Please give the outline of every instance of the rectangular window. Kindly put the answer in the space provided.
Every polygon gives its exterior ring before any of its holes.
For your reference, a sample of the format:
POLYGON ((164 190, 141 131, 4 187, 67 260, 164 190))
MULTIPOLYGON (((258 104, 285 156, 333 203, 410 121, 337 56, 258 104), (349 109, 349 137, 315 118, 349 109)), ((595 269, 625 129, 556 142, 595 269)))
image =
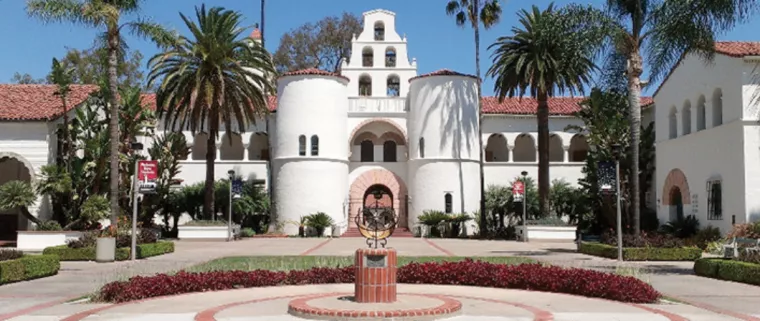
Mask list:
POLYGON ((722 190, 721 181, 713 181, 709 183, 708 206, 708 220, 722 220, 722 190))

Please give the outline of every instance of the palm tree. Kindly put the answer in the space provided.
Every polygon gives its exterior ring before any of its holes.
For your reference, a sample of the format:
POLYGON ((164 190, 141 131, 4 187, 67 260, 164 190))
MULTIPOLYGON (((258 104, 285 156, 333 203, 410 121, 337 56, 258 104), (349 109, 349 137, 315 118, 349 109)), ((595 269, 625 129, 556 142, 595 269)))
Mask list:
POLYGON ((16 180, 10 181, 0 186, 0 210, 9 210, 18 208, 21 214, 28 220, 38 225, 42 222, 40 220, 29 212, 28 208, 34 204, 37 198, 33 188, 29 183, 23 181, 16 180))
POLYGON ((64 146, 63 150, 59 152, 64 161, 68 171, 69 167, 69 160, 73 158, 74 149, 72 147, 72 140, 70 136, 69 129, 68 102, 68 96, 71 90, 70 86, 73 81, 72 73, 74 69, 67 68, 63 65, 55 58, 52 59, 52 66, 51 79, 57 88, 55 94, 60 97, 62 104, 63 128, 62 135, 63 133, 64 146))
POLYGON ((89 27, 100 29, 104 31, 102 36, 106 42, 108 50, 108 79, 110 111, 110 187, 111 225, 116 226, 118 216, 120 212, 119 201, 119 166, 120 162, 119 149, 119 118, 117 73, 118 54, 120 47, 122 29, 127 28, 131 33, 144 38, 149 38, 160 45, 165 46, 173 43, 174 35, 166 30, 158 24, 143 18, 132 21, 122 23, 121 19, 122 15, 136 14, 145 0, 27 0, 27 13, 46 22, 69 22, 89 27))
MULTIPOLYGON (((482 81, 480 81, 480 23, 482 22, 484 28, 488 29, 498 23, 500 19, 502 11, 498 0, 450 0, 446 6, 446 11, 447 15, 454 16, 458 26, 463 27, 469 22, 474 31, 476 75, 478 79, 478 108, 479 112, 478 125, 479 152, 480 198, 480 226, 484 228, 487 224, 486 217, 486 205, 484 173, 484 150, 482 136, 482 81)), ((480 232, 481 237, 486 237, 485 233, 480 232)))
POLYGON ((257 120, 268 114, 267 97, 275 91, 271 80, 275 70, 270 54, 261 45, 249 38, 241 35, 244 29, 239 26, 241 13, 214 6, 207 12, 205 6, 196 9, 197 23, 180 14, 195 39, 180 37, 176 46, 165 52, 156 55, 150 59, 149 85, 159 79, 163 80, 157 92, 157 117, 165 119, 168 128, 187 128, 193 133, 204 131, 208 132, 206 163, 207 167, 205 187, 204 216, 209 217, 213 214, 214 194, 214 163, 216 155, 216 139, 222 124, 229 133, 233 128, 233 120, 241 132, 257 120))
MULTIPOLYGON (((717 34, 730 29, 739 22, 746 21, 757 4, 757 0, 710 1, 662 0, 607 0, 607 12, 601 13, 598 21, 613 20, 612 24, 607 23, 612 40, 608 49, 609 58, 605 69, 617 71, 611 76, 619 80, 622 73, 626 75, 630 113, 631 139, 631 173, 639 173, 639 151, 641 132, 641 110, 640 95, 642 86, 641 79, 645 62, 649 68, 649 83, 654 83, 666 75, 680 60, 684 55, 692 53, 698 54, 705 62, 712 62, 715 52, 715 39, 717 34)), ((634 233, 640 233, 640 184, 638 175, 631 175, 631 187, 634 233)))
POLYGON ((494 90, 501 102, 508 94, 510 98, 516 95, 521 97, 526 94, 537 100, 538 158, 538 179, 540 216, 549 213, 549 191, 550 187, 549 168, 549 113, 548 98, 558 94, 583 92, 585 84, 590 81, 592 72, 596 69, 593 59, 593 50, 598 48, 602 38, 591 33, 592 29, 584 28, 582 19, 578 19, 584 11, 575 9, 555 11, 552 3, 543 11, 534 5, 531 12, 523 9, 518 14, 520 27, 511 28, 513 35, 501 37, 488 48, 496 50, 492 53, 493 63, 486 74, 495 78, 494 90))

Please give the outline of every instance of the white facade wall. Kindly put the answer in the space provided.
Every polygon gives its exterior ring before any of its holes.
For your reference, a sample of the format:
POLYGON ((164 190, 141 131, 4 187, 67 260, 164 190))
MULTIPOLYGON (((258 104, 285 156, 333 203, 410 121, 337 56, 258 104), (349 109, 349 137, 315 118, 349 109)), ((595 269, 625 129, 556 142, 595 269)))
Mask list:
POLYGON ((471 213, 479 209, 479 160, 478 121, 477 80, 471 77, 459 76, 430 76, 412 80, 411 84, 408 128, 409 136, 409 170, 410 192, 412 199, 409 214, 410 223, 416 223, 416 218, 426 209, 444 210, 444 195, 449 192, 452 196, 453 211, 471 213), (423 139, 425 146, 420 146, 423 139))
MULTIPOLYGON (((347 123, 348 102, 347 81, 337 77, 307 75, 281 77, 278 82, 278 109, 276 114, 277 124, 276 142, 273 149, 274 177, 276 181, 274 192, 278 201, 276 205, 279 221, 298 221, 300 217, 321 211, 331 216, 337 224, 346 226, 344 202, 347 191, 348 172, 347 123), (312 155, 311 138, 314 134, 319 137, 319 152, 317 156, 312 155), (299 155, 299 138, 303 134, 306 138, 306 156, 299 155)), ((285 233, 296 234, 299 226, 290 224, 285 227, 285 233)))

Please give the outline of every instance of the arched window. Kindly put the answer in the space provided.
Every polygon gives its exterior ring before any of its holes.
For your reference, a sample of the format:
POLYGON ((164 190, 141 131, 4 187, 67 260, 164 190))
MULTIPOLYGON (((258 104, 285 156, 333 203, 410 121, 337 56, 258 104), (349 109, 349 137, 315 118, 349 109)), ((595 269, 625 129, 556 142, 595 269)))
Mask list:
POLYGON ((359 95, 362 96, 372 96, 372 80, 370 76, 368 75, 362 75, 359 80, 359 95))
POLYGON ((311 138, 311 156, 318 156, 319 154, 319 139, 317 135, 313 135, 311 138))
POLYGON ((305 135, 300 135, 299 138, 299 156, 305 156, 306 154, 306 139, 305 135))
POLYGON ((685 100, 682 110, 682 135, 687 135, 691 133, 691 104, 689 100, 685 100))
POLYGON ((674 139, 678 136, 677 127, 677 110, 675 106, 672 106, 671 109, 669 116, 669 137, 670 139, 674 139))
POLYGON ((372 47, 367 46, 369 47, 364 47, 362 51, 362 66, 365 67, 372 67, 374 58, 373 51, 372 47))
POLYGON ((453 211, 453 195, 452 197, 451 193, 446 193, 444 198, 445 204, 445 213, 448 214, 452 213, 453 211))
POLYGON ((384 23, 381 21, 377 21, 374 25, 374 40, 377 41, 383 41, 385 38, 385 30, 384 23))
POLYGON ((507 162, 509 159, 509 151, 507 145, 507 140, 503 135, 499 134, 493 134, 488 138, 485 150, 485 162, 507 162))
POLYGON ((528 134, 520 134, 515 140, 513 152, 513 162, 536 162, 536 148, 534 140, 532 136, 528 134))
POLYGON ((386 162, 396 162, 397 160, 397 146, 396 142, 389 140, 390 141, 385 141, 383 145, 383 161, 386 162))
POLYGON ((360 161, 363 162, 373 162, 374 160, 374 145, 372 141, 368 140, 361 141, 360 150, 361 157, 360 161))
POLYGON ((705 129, 706 127, 706 116, 705 99, 704 95, 700 95, 699 99, 698 99, 696 112, 697 112, 696 120, 697 122, 697 126, 696 131, 700 131, 705 129))
POLYGON ((556 134, 551 134, 549 142, 549 162, 563 162, 566 160, 564 159, 565 155, 562 140, 560 136, 556 134))
POLYGON ((716 88, 713 94, 712 101, 712 109, 713 127, 722 126, 723 120, 722 90, 720 88, 716 88))
POLYGON ((390 75, 387 79, 387 96, 396 97, 400 96, 400 84, 399 77, 396 75, 390 75))
POLYGON ((425 144, 424 137, 421 137, 419 140, 419 147, 418 145, 419 152, 419 156, 420 158, 424 158, 425 156, 425 144))
POLYGON ((584 162, 586 161, 589 148, 586 138, 582 135, 576 135, 570 140, 569 153, 569 162, 584 162))
POLYGON ((395 48, 390 46, 386 48, 385 53, 385 67, 396 67, 396 57, 397 57, 395 48))

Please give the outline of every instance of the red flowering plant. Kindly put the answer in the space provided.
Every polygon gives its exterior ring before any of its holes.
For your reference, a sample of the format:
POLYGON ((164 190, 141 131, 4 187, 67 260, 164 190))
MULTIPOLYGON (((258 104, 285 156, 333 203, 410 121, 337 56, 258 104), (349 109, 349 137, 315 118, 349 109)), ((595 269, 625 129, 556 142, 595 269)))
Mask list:
MULTIPOLYGON (((430 263, 412 263, 398 268, 398 283, 457 285, 528 290, 561 293, 635 303, 655 303, 662 296, 650 285, 633 277, 576 268, 566 268, 536 264, 507 265, 495 264, 468 259, 460 262, 430 263)), ((109 302, 123 302, 154 297, 196 292, 214 291, 243 288, 290 285, 324 284, 333 283, 354 283, 355 270, 353 266, 340 268, 317 268, 284 272, 263 270, 247 271, 224 271, 195 273, 183 272, 172 275, 161 274, 148 277, 134 277, 126 281, 119 281, 106 284, 100 291, 99 296, 101 300, 109 302)))

